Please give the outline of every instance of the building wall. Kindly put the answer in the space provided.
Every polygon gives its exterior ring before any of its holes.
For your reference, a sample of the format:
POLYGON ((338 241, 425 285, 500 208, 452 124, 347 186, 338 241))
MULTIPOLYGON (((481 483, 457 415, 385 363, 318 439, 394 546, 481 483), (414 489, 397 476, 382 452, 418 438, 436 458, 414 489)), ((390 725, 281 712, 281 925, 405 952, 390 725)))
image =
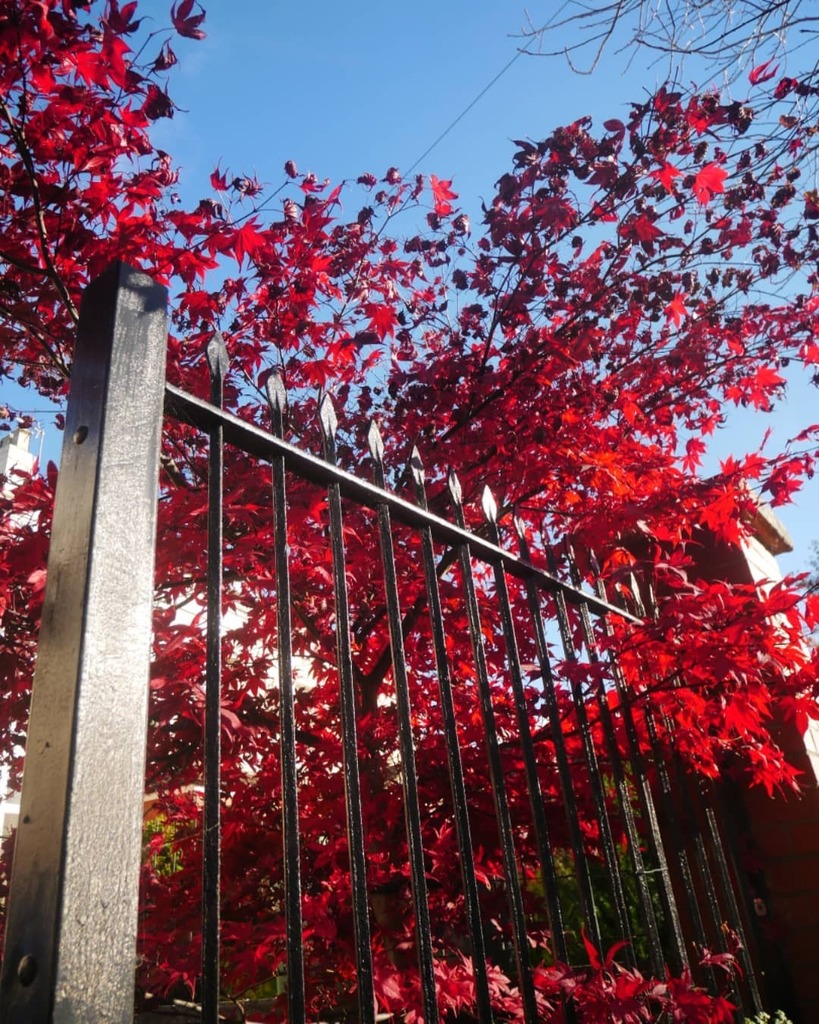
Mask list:
MULTIPOLYGON (((763 984, 771 1010, 782 1009, 798 1024, 813 1024, 819 1020, 819 723, 813 722, 803 735, 793 723, 779 722, 773 731, 791 763, 801 770, 802 793, 769 796, 761 789, 731 793, 738 862, 747 880, 748 908, 758 948, 763 984)), ((737 558, 737 575, 758 584, 782 579, 775 555, 791 549, 790 539, 769 509, 762 509, 754 538, 737 558)))
MULTIPOLYGON (((801 796, 768 796, 760 789, 742 794, 744 829, 750 839, 746 853, 746 862, 755 909, 757 932, 765 983, 772 1009, 782 1008, 799 1024, 812 1024, 819 1019, 819 790, 811 758, 817 751, 809 751, 805 739, 792 724, 780 728, 778 737, 791 762, 803 771, 801 796)), ((807 743, 815 744, 815 735, 810 735, 807 743)))
POLYGON ((0 839, 6 837, 18 822, 20 801, 19 794, 10 794, 8 788, 8 775, 6 771, 0 768, 0 839))
MULTIPOLYGON (((0 479, 0 490, 7 494, 15 486, 14 470, 30 473, 35 469, 36 457, 30 450, 31 432, 22 428, 18 428, 0 438, 0 479)), ((20 799, 19 794, 14 794, 9 792, 7 771, 0 766, 0 838, 6 837, 18 821, 20 799)))
POLYGON ((19 428, 0 438, 0 476, 10 478, 6 485, 13 483, 12 472, 17 469, 29 474, 33 471, 36 460, 35 454, 30 451, 31 432, 23 428, 19 428))

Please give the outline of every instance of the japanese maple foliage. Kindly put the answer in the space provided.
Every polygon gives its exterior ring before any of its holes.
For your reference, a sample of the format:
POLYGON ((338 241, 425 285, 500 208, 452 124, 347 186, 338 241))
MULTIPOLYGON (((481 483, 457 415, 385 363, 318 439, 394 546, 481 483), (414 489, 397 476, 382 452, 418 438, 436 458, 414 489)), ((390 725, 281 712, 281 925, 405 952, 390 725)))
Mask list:
MULTIPOLYGON (((487 483, 498 499, 504 537, 517 510, 538 557, 570 536, 582 572, 591 577, 593 552, 613 593, 637 610, 650 593, 656 603, 644 626, 614 628, 626 692, 640 726, 648 708, 693 775, 714 778, 724 771, 770 790, 799 785, 769 729, 775 712, 801 724, 816 713, 816 663, 802 639, 808 609, 789 584, 763 590, 708 578, 699 553, 709 543, 741 544, 753 512, 751 485, 779 504, 813 471, 818 428, 808 425, 781 456, 752 454, 707 481, 696 476, 705 447, 732 402, 772 412, 784 393, 783 366, 792 360, 814 375, 819 358, 819 202, 803 182, 812 168, 814 129, 800 120, 800 103, 815 87, 766 72, 750 82, 748 102, 725 101, 716 90, 685 96, 665 88, 633 107, 627 120, 576 121, 540 141, 521 141, 474 233, 449 179, 369 174, 336 186, 287 162, 275 205, 255 178, 217 166, 198 206, 181 205, 172 158, 151 143, 151 122, 176 114, 168 83, 179 37, 202 38, 203 10, 188 0, 168 10, 168 28, 147 34, 138 3, 0 0, 0 371, 53 396, 66 393, 81 289, 113 259, 125 259, 168 285, 172 296, 168 377, 196 393, 207 394, 206 343, 221 329, 231 358, 226 401, 240 415, 268 425, 263 383, 278 371, 289 391, 288 440, 318 450, 317 404, 329 392, 339 409, 339 460, 369 477, 365 435, 371 418, 380 420, 393 487, 406 489, 408 452, 415 443, 425 461, 432 508, 448 515, 444 470, 457 466, 472 526, 483 526, 474 501, 487 483), (792 136, 787 160, 771 160, 753 119, 756 96, 769 117, 786 118, 792 136)), ((272 684, 277 646, 270 479, 242 456, 227 452, 223 751, 224 755, 223 941, 225 991, 251 992, 284 970, 277 689, 272 684)), ((142 985, 155 991, 196 982, 199 840, 195 792, 201 773, 206 442, 185 427, 170 424, 164 446, 148 789, 157 794, 163 825, 148 842, 143 890, 142 985)), ((313 1010, 338 1005, 355 980, 333 638, 332 572, 323 495, 294 480, 289 513, 295 644, 309 678, 297 696, 305 877, 304 908, 308 992, 313 1010)), ((420 1012, 414 941, 383 595, 372 518, 351 508, 345 519, 374 936, 376 994, 384 1010, 420 1012)), ((399 530, 396 541, 409 658, 441 1005, 456 1014, 474 1003, 473 966, 457 942, 464 921, 441 721, 416 547, 399 530)), ((22 481, 3 503, 0 554, 0 672, 4 736, 22 740, 44 575, 54 474, 22 481)), ((579 973, 545 958, 535 977, 545 1019, 558 1019, 566 995, 593 1020, 652 1020, 660 1008, 696 1022, 727 1020, 726 1003, 703 994, 689 978, 649 979, 599 958, 579 973)), ((466 620, 456 576, 443 572, 441 586, 473 819, 476 867, 503 946, 502 867, 492 816, 466 620)), ((504 683, 502 638, 487 612, 487 650, 501 735, 515 734, 514 713, 504 683)), ((536 739, 545 798, 559 838, 562 818, 553 742, 545 730, 536 739)), ((504 750, 513 815, 525 819, 527 796, 518 754, 504 750)), ((514 1014, 517 1000, 509 965, 499 954, 491 979, 498 1006, 514 1014)), ((565 743, 578 752, 577 722, 562 688, 565 743)), ((591 796, 578 797, 590 847, 597 839, 591 796)), ((558 664, 564 682, 595 668, 558 664)), ((521 860, 532 864, 534 838, 523 838, 521 860)), ((532 639, 521 638, 525 663, 536 661, 532 639)))

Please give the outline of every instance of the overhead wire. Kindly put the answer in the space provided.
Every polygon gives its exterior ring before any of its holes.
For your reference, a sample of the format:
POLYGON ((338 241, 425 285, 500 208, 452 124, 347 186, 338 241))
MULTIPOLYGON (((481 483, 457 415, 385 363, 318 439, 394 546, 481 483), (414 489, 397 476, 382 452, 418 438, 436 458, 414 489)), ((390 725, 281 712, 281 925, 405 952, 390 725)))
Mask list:
MULTIPOLYGON (((476 105, 497 82, 514 64, 519 58, 528 52, 525 48, 517 50, 510 59, 487 84, 430 145, 412 164, 405 173, 408 177, 419 165, 476 105)), ((545 24, 544 28, 550 27, 568 5, 570 0, 565 0, 545 24)))
POLYGON ((406 177, 412 173, 420 164, 476 105, 483 97, 526 51, 518 49, 513 56, 487 84, 430 145, 413 163, 405 173, 406 177))

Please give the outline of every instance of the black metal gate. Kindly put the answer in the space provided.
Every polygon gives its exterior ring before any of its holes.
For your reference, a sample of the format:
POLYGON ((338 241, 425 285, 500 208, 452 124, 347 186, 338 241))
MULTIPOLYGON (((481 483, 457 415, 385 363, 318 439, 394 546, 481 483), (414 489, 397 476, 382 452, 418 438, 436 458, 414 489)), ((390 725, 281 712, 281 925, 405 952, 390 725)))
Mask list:
MULTIPOLYGON (((203 963, 199 996, 203 1021, 218 1020, 220 989, 220 727, 223 457, 225 445, 272 466, 277 606, 288 1019, 306 1019, 302 929, 302 877, 286 484, 290 475, 326 490, 335 606, 336 656, 356 960, 357 1020, 375 1021, 369 892, 362 803, 342 501, 375 511, 391 661, 412 899, 425 1021, 440 1020, 416 756, 420 738, 412 720, 413 685, 404 648, 407 625, 395 566, 394 537, 397 526, 414 537, 429 623, 464 901, 463 934, 474 964, 475 1016, 484 1024, 496 1019, 487 970, 487 937, 470 822, 470 791, 465 779, 439 580, 445 570, 458 576, 471 641, 474 694, 479 706, 503 872, 512 960, 524 1020, 540 1020, 533 975, 519 821, 510 809, 505 751, 511 742, 496 722, 497 680, 486 660, 483 619, 490 603, 499 625, 515 747, 530 799, 528 825, 556 963, 577 958, 566 937, 579 920, 592 946, 603 953, 608 941, 623 940, 622 961, 661 978, 698 968, 695 951, 726 948, 727 929, 739 936, 742 979, 733 981, 732 998, 750 1012, 761 1008, 744 926, 736 871, 723 843, 712 793, 690 779, 657 737, 674 729, 625 699, 626 683, 606 639, 615 623, 641 622, 639 600, 628 610, 583 589, 571 556, 546 570, 535 566, 522 525, 515 522, 518 552, 504 548, 494 498, 485 491, 483 530, 467 530, 457 476, 448 480, 453 522, 429 511, 421 456, 413 449, 409 466, 414 502, 387 489, 382 441, 375 426, 368 437, 375 479, 370 483, 337 467, 335 414, 328 400, 321 405, 322 459, 284 442, 285 391, 276 377, 268 385, 272 429, 264 430, 221 409, 227 358, 217 337, 208 349, 212 386, 209 403, 163 383, 166 339, 164 290, 133 269, 117 264, 89 287, 83 306, 56 503, 46 596, 30 722, 19 831, 8 907, 0 1009, 2 1024, 124 1022, 133 1020, 134 963, 141 842, 157 484, 163 411, 203 432, 209 439, 206 702, 203 817, 203 963), (554 841, 544 801, 537 741, 549 735, 562 805, 561 844, 554 841), (576 805, 580 786, 589 791, 598 833, 592 845, 576 805), (558 684, 577 724, 579 755, 566 748, 558 684), (564 667, 583 661, 602 671, 556 678, 556 646, 564 667), (524 664, 520 655, 522 608, 535 664, 524 664), (650 766, 637 734, 637 718, 654 746, 650 766), (613 923, 601 924, 600 890, 613 911, 613 923)), ((701 984, 715 991, 715 978, 704 968, 701 984)), ((575 1018, 569 998, 564 1019, 575 1018)))

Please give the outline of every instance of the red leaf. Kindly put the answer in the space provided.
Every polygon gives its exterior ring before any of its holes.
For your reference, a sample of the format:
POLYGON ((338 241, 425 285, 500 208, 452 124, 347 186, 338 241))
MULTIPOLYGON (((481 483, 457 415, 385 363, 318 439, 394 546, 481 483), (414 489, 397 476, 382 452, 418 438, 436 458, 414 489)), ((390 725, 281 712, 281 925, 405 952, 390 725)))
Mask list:
POLYGON ((615 962, 617 954, 630 944, 627 940, 619 940, 610 947, 606 954, 604 965, 606 969, 610 969, 615 962))
POLYGON ((771 68, 772 59, 757 66, 751 70, 748 77, 751 84, 756 85, 761 84, 770 80, 777 74, 779 68, 778 64, 771 68))
POLYGON ((132 20, 132 16, 136 11, 138 5, 137 0, 132 0, 120 10, 117 0, 109 0, 106 16, 107 24, 113 32, 119 35, 132 33, 138 29, 142 19, 132 20))
POLYGON ((805 202, 804 215, 806 220, 814 220, 819 219, 819 191, 815 190, 805 192, 805 202))
POLYGON ((228 187, 226 176, 221 172, 218 167, 211 173, 210 179, 211 185, 216 191, 226 191, 228 187))
POLYGON ((687 316, 687 310, 683 301, 686 296, 684 292, 677 292, 670 303, 665 308, 665 313, 667 322, 673 322, 674 326, 679 326, 683 318, 687 316))
POLYGON ((166 71, 178 63, 178 60, 168 41, 166 41, 163 46, 153 65, 153 70, 157 72, 166 71))
POLYGON ((249 221, 237 230, 234 241, 234 251, 237 261, 241 267, 245 254, 251 254, 263 244, 265 240, 264 236, 258 231, 257 226, 254 221, 249 221))
POLYGON ((453 208, 449 200, 458 198, 458 195, 450 188, 452 180, 443 180, 439 179, 434 175, 430 175, 430 184, 434 202, 434 212, 439 216, 447 216, 452 212, 453 208))
POLYGON ((706 449, 706 444, 701 438, 691 437, 686 441, 686 454, 682 461, 683 469, 687 472, 695 472, 702 462, 702 457, 705 453, 706 449))
POLYGON ((171 15, 175 30, 182 36, 199 40, 203 39, 207 36, 199 27, 205 18, 205 10, 199 5, 202 14, 191 15, 194 5, 194 0, 181 0, 181 2, 172 6, 171 15))
POLYGON ((377 975, 375 979, 377 992, 383 1000, 387 1001, 388 1007, 390 1002, 401 1001, 403 993, 399 980, 400 975, 394 971, 389 971, 377 975))
POLYGON ((538 204, 537 211, 545 225, 557 231, 572 227, 577 221, 577 212, 570 202, 564 199, 551 197, 538 204))
POLYGON ((145 102, 143 103, 142 110, 146 117, 151 120, 157 120, 163 118, 172 118, 174 113, 174 105, 167 93, 154 84, 149 84, 145 102))
POLYGON ((799 83, 797 79, 785 76, 781 79, 774 91, 774 97, 777 99, 783 99, 798 87, 799 83))
POLYGON ((808 594, 805 599, 805 610, 804 614, 806 623, 809 629, 813 630, 819 622, 819 594, 808 594))
POLYGON ((644 214, 634 220, 631 225, 631 232, 641 243, 648 243, 652 242, 661 235, 661 230, 644 214))
POLYGON ((373 305, 369 310, 371 318, 368 327, 377 333, 379 337, 383 340, 387 334, 394 337, 395 331, 395 327, 398 322, 394 308, 392 306, 383 304, 373 305))
POLYGON ((749 381, 752 389, 748 397, 754 408, 766 410, 769 406, 769 400, 771 393, 776 393, 787 381, 772 367, 763 365, 758 368, 753 376, 749 381))
POLYGON ((694 192, 700 204, 707 205, 713 196, 725 192, 724 183, 728 173, 717 164, 712 162, 704 167, 695 177, 694 186, 694 192))
POLYGON ((603 966, 598 949, 585 933, 585 928, 581 928, 582 938, 591 967, 595 970, 601 970, 603 966))
POLYGON ((34 593, 38 593, 44 589, 46 582, 46 578, 47 574, 45 568, 39 568, 30 574, 27 580, 34 593))
POLYGON ((674 178, 680 176, 681 172, 675 167, 669 163, 665 163, 660 169, 652 172, 652 176, 663 185, 668 192, 673 192, 672 182, 674 178))

